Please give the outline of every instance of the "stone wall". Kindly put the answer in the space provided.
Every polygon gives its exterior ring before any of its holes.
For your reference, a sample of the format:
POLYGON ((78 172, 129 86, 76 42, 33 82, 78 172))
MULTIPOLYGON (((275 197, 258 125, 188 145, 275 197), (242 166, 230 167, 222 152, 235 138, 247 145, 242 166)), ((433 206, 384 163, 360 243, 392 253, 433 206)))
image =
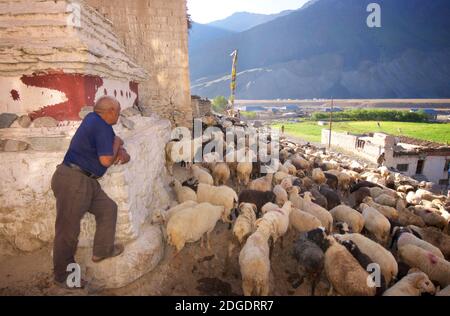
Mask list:
MULTIPOLYGON (((384 147, 379 145, 373 144, 367 141, 364 141, 364 137, 360 137, 347 133, 343 133, 331 132, 331 145, 339 147, 352 152, 361 157, 376 164, 378 158, 384 151, 384 147), (364 145, 361 147, 357 147, 358 141, 364 142, 364 145)), ((321 144, 329 144, 329 129, 323 129, 322 133, 321 144)))
POLYGON ((192 96, 191 99, 192 105, 193 117, 196 118, 204 116, 206 113, 211 112, 211 101, 207 99, 203 99, 200 97, 196 96, 192 96))
MULTIPOLYGON (((20 251, 33 251, 54 240, 55 202, 50 186, 51 177, 57 165, 62 162, 66 148, 56 152, 46 151, 44 146, 43 151, 30 150, 18 152, 0 152, 0 177, 2 181, 0 188, 0 240, 3 249, 8 248, 20 251)), ((132 158, 129 164, 122 166, 112 166, 100 181, 103 189, 118 205, 119 210, 116 236, 117 240, 126 243, 138 238, 144 225, 154 209, 169 206, 170 200, 166 184, 164 161, 164 147, 170 136, 170 121, 144 117, 129 117, 135 124, 135 130, 131 131, 121 126, 115 127, 115 132, 124 139, 126 147, 132 158)), ((51 143, 57 135, 70 139, 77 126, 54 128, 6 129, 0 130, 0 137, 25 141, 37 135, 51 143)), ((87 214, 81 223, 80 247, 91 247, 95 230, 95 221, 93 215, 87 214)))
POLYGON ((163 117, 175 121, 178 125, 191 126, 192 112, 190 93, 190 87, 188 53, 188 38, 186 0, 133 0, 129 1, 117 0, 86 0, 86 2, 97 9, 113 22, 115 30, 124 43, 128 52, 141 65, 145 68, 150 75, 150 79, 140 84, 140 102, 144 107, 148 107, 163 117))

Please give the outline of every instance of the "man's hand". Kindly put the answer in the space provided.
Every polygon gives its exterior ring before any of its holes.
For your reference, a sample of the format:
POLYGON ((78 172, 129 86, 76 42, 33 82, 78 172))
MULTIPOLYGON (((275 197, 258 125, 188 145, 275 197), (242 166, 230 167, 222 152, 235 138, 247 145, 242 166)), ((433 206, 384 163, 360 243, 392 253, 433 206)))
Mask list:
MULTIPOLYGON (((99 160, 102 166, 108 168, 114 164, 117 164, 119 160, 123 160, 123 161, 127 160, 125 154, 121 159, 120 153, 120 149, 123 148, 124 141, 119 137, 115 136, 113 144, 113 155, 111 156, 101 156, 100 155, 99 160)), ((128 159, 127 163, 129 161, 129 157, 128 159)))
POLYGON ((118 136, 115 136, 114 143, 114 144, 118 143, 119 146, 123 146, 124 145, 124 141, 118 136))
POLYGON ((127 152, 123 147, 120 147, 118 152, 117 157, 114 163, 115 164, 125 164, 129 162, 131 158, 129 154, 127 152))

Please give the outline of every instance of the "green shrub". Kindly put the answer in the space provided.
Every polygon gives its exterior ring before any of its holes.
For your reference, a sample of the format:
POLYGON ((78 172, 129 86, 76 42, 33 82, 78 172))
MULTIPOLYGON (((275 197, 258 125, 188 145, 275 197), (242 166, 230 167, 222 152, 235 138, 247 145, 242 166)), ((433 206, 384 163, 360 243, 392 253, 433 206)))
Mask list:
MULTIPOLYGON (((342 112, 333 112, 333 121, 387 121, 410 122, 427 122, 429 119, 428 115, 422 110, 417 112, 413 112, 398 110, 372 109, 353 109, 349 110, 346 110, 342 112)), ((311 119, 316 121, 323 120, 329 120, 330 116, 330 113, 322 112, 316 112, 312 114, 311 119)))

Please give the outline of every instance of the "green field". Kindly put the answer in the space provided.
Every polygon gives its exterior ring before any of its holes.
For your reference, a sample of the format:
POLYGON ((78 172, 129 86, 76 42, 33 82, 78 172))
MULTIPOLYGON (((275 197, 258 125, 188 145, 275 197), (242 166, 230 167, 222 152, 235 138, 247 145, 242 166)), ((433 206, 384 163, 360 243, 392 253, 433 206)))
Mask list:
MULTIPOLYGON (((371 132, 382 132, 393 135, 399 135, 411 137, 423 140, 432 141, 444 144, 450 141, 450 123, 420 123, 398 122, 380 122, 381 128, 377 127, 377 122, 369 121, 338 122, 333 123, 333 130, 343 132, 347 131, 351 133, 361 134, 371 132)), ((329 126, 319 126, 317 122, 305 121, 306 122, 296 123, 276 124, 272 126, 275 128, 280 128, 283 124, 285 127, 285 134, 304 139, 307 141, 320 143, 321 139, 321 130, 329 126)))

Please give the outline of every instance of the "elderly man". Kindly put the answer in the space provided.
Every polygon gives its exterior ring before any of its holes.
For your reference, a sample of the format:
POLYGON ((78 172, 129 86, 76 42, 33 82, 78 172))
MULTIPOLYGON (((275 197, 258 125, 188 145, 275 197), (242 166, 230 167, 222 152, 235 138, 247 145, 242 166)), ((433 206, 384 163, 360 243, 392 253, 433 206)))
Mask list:
POLYGON ((80 230, 80 222, 86 212, 92 213, 96 220, 96 227, 92 260, 96 263, 108 258, 120 255, 125 250, 121 244, 114 245, 117 214, 117 204, 105 194, 97 180, 103 176, 108 168, 114 164, 123 164, 129 161, 130 157, 123 147, 123 142, 114 132, 112 126, 117 123, 121 109, 118 101, 110 97, 103 97, 97 101, 93 113, 89 113, 84 119, 73 138, 62 164, 57 167, 52 179, 51 186, 55 196, 57 213, 56 218, 53 256, 55 284, 68 289, 67 279, 70 272, 66 271, 69 264, 75 263, 74 257, 76 252, 80 230))

